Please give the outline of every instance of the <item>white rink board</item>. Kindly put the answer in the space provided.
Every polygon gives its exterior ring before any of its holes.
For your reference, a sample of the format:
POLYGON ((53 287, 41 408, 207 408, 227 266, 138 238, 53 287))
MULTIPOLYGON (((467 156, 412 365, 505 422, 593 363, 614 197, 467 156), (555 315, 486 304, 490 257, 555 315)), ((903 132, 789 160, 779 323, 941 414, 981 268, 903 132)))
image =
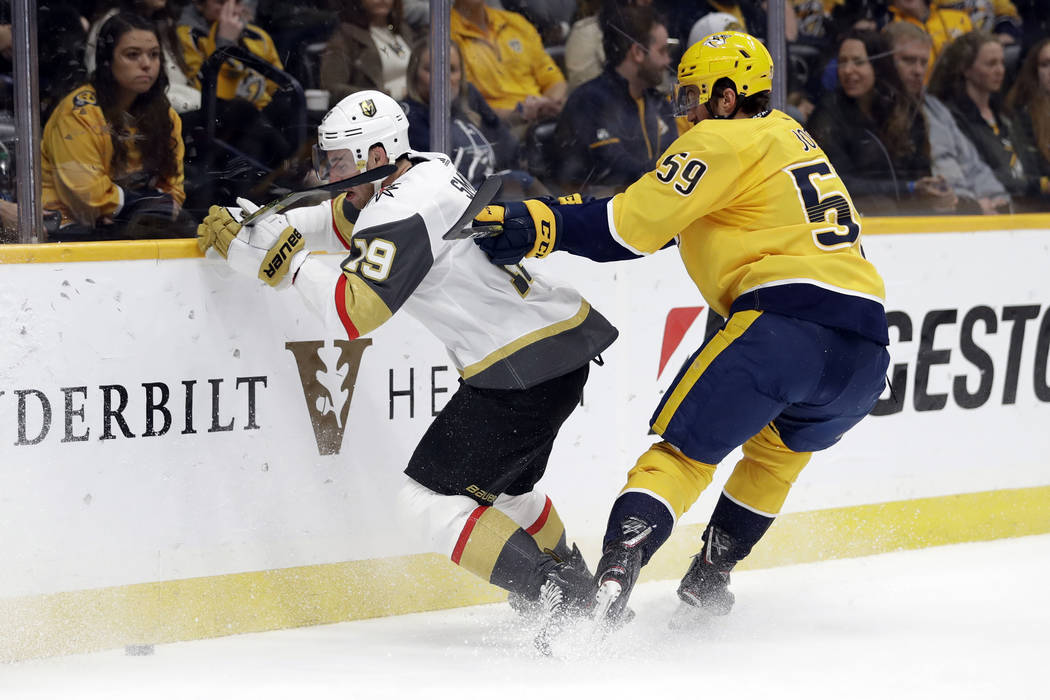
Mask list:
MULTIPOLYGON (((3 265, 0 298, 8 330, 0 366, 0 526, 5 536, 0 598, 391 556, 421 551, 393 520, 393 497, 414 444, 456 385, 455 372, 441 347, 412 318, 398 317, 375 333, 361 356, 339 454, 320 455, 295 357, 285 342, 324 341, 329 371, 321 377, 324 387, 338 387, 336 329, 322 329, 293 292, 278 294, 207 259, 3 265), (147 435, 146 384, 167 385, 170 428, 165 434, 147 435), (50 427, 44 431, 41 395, 51 409, 50 427), (187 385, 192 395, 192 432, 187 431, 187 385), (127 390, 127 406, 119 412, 120 388, 127 390), (106 395, 112 417, 104 419, 106 395)), ((834 449, 815 456, 790 495, 785 513, 988 490, 1050 485, 1047 357, 1050 337, 1049 231, 868 236, 865 249, 887 280, 893 361, 907 370, 900 412, 868 418, 834 449), (966 377, 965 392, 977 393, 984 363, 992 372, 988 398, 964 409, 956 398, 953 380, 966 377), (917 382, 917 364, 927 364, 929 380, 917 382)), ((584 405, 567 422, 541 486, 553 495, 573 537, 599 538, 608 508, 634 459, 654 438, 645 434, 651 411, 680 364, 702 342, 708 312, 698 314, 658 377, 665 322, 671 309, 705 306, 672 250, 644 260, 602 265, 561 255, 530 264, 530 270, 571 281, 620 328, 621 337, 592 370, 584 405)), ((731 456, 684 522, 705 521, 736 456, 731 456)), ((154 410, 154 432, 161 433, 165 414, 154 410)), ((334 405, 347 402, 336 388, 334 405)))

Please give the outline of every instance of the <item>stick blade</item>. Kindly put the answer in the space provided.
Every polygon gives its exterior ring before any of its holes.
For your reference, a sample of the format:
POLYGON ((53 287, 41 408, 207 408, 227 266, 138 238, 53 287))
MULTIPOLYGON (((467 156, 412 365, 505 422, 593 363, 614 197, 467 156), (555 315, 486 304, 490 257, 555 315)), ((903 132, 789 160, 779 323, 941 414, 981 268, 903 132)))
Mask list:
POLYGON ((260 208, 240 221, 242 226, 247 226, 272 213, 281 213, 300 204, 305 200, 310 200, 310 204, 317 204, 328 199, 341 192, 356 186, 382 180, 394 173, 397 169, 394 164, 386 164, 345 179, 313 188, 295 191, 260 208))
POLYGON ((489 225, 474 227, 468 227, 450 231, 443 236, 443 240, 455 240, 483 238, 496 236, 502 234, 503 228, 501 224, 493 224, 489 225))
MULTIPOLYGON (((463 235, 463 230, 468 227, 477 215, 496 198, 502 188, 502 178, 497 175, 489 175, 478 189, 462 215, 449 229, 443 236, 443 240, 451 240, 481 237, 481 235, 463 235)), ((499 232, 489 232, 483 235, 489 236, 496 235, 502 231, 501 225, 499 232)))

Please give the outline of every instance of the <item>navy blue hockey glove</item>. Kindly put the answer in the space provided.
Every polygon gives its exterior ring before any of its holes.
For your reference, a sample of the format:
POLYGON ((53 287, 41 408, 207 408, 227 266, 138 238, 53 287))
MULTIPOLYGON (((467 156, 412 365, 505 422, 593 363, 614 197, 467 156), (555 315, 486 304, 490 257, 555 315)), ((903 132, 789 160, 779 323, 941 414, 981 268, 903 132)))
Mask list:
POLYGON ((502 232, 494 236, 475 238, 474 242, 482 249, 495 265, 515 265, 526 257, 542 258, 554 250, 561 219, 560 214, 541 200, 532 199, 523 201, 487 206, 473 221, 476 227, 502 226, 502 232))

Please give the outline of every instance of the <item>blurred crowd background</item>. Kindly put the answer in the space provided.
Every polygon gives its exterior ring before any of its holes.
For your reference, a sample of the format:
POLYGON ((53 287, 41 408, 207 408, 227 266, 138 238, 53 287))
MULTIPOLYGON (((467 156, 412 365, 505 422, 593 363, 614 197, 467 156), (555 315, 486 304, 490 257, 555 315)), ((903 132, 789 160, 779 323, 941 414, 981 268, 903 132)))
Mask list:
MULTIPOLYGON (((787 49, 785 110, 802 123, 831 158, 863 216, 1019 213, 1050 210, 1050 0, 454 0, 451 16, 449 150, 459 170, 476 185, 491 173, 503 174, 506 198, 570 192, 602 196, 620 191, 650 169, 688 123, 674 117, 669 97, 678 60, 689 45, 714 32, 735 28, 766 39, 769 2, 784 2, 787 49)), ((39 0, 37 17, 41 179, 48 241, 189 237, 211 203, 232 203, 238 195, 262 202, 318 182, 311 156, 317 127, 328 108, 358 89, 378 89, 401 101, 411 125, 410 142, 415 150, 430 150, 430 6, 425 0, 39 0)), ((0 1, 0 241, 17 242, 14 86, 10 0, 0 1)))

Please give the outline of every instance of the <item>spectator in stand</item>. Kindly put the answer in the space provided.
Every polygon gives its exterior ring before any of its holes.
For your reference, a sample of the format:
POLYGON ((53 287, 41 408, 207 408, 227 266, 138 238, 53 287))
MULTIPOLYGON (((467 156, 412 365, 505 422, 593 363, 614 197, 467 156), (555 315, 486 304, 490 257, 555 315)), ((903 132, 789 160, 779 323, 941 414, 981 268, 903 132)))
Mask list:
POLYGON ((1031 161, 1036 163, 1040 176, 1050 176, 1050 38, 1045 38, 1031 48, 1006 99, 1006 112, 1012 116, 1031 161))
MULTIPOLYGON (((275 125, 288 125, 293 121, 287 96, 277 92, 277 84, 240 62, 231 59, 224 62, 219 71, 216 84, 218 136, 264 165, 276 167, 297 148, 297 144, 290 144, 275 125)), ((283 70, 274 42, 265 30, 244 20, 250 10, 239 0, 194 0, 183 9, 176 31, 182 46, 186 67, 195 87, 200 87, 198 75, 202 65, 216 50, 236 44, 278 69, 283 70)))
POLYGON ((153 22, 160 40, 163 58, 163 70, 168 81, 167 96, 174 109, 181 114, 199 110, 201 105, 201 91, 191 83, 190 73, 176 33, 174 16, 166 0, 116 0, 91 26, 88 33, 84 57, 84 64, 89 74, 95 70, 95 51, 99 30, 108 19, 119 12, 137 14, 153 22))
MULTIPOLYGON (((450 127, 451 145, 449 153, 458 171, 470 180, 473 185, 479 186, 489 174, 497 173, 504 177, 504 197, 511 192, 519 193, 545 194, 533 177, 517 168, 518 143, 508 128, 488 105, 476 88, 462 78, 462 64, 458 48, 451 43, 449 64, 451 103, 450 127)), ((409 143, 415 151, 430 151, 430 92, 431 82, 429 37, 424 37, 414 45, 408 66, 407 98, 401 103, 409 123, 408 132, 409 143)))
POLYGON ((568 82, 568 89, 570 93, 580 85, 600 75, 604 71, 605 55, 602 47, 603 27, 606 21, 600 16, 609 13, 611 9, 624 6, 634 6, 647 7, 652 5, 652 0, 581 0, 578 6, 578 18, 571 27, 565 46, 565 63, 568 82))
POLYGON ((161 45, 153 24, 137 15, 118 13, 101 27, 96 50, 96 70, 90 82, 75 89, 58 105, 44 128, 41 159, 43 208, 61 212, 61 227, 51 240, 85 240, 192 235, 192 222, 187 230, 179 213, 184 199, 181 122, 165 96, 167 81, 161 67, 161 45))
POLYGON ((985 32, 975 31, 964 35, 945 47, 929 81, 929 91, 940 99, 948 106, 960 129, 971 140, 984 161, 991 168, 1013 199, 1018 211, 1045 208, 1050 200, 1050 179, 1040 176, 1037 163, 1033 161, 1011 122, 1001 111, 999 97, 1004 78, 1003 47, 995 36, 985 32))
POLYGON ((554 142, 562 155, 561 168, 556 178, 570 189, 583 189, 587 186, 603 186, 611 189, 607 194, 621 190, 656 166, 656 158, 670 146, 677 134, 668 98, 657 91, 671 62, 667 31, 651 7, 626 7, 610 18, 602 37, 607 66, 601 75, 583 84, 571 94, 559 119, 554 142))
POLYGON ((567 86, 562 72, 546 52, 536 29, 520 14, 487 7, 482 0, 455 0, 451 15, 451 31, 453 39, 460 49, 467 80, 476 86, 493 110, 521 136, 527 127, 539 121, 556 119, 562 108, 567 94, 567 86))
POLYGON ((891 20, 886 0, 836 0, 830 11, 831 24, 830 37, 840 37, 851 29, 871 31, 876 31, 891 20))
MULTIPOLYGON (((239 45, 279 69, 283 67, 272 39, 265 30, 244 20, 246 11, 241 0, 193 0, 182 12, 177 29, 189 76, 196 76, 205 60, 222 46, 239 45)), ((226 61, 219 73, 216 96, 225 100, 241 98, 253 103, 259 110, 270 104, 277 87, 276 83, 267 80, 257 72, 233 61, 226 61)))
POLYGON ((958 213, 980 213, 989 214, 1009 212, 1010 198, 1004 187, 980 156, 971 142, 959 129, 947 106, 937 98, 925 93, 925 77, 928 71, 929 51, 932 41, 923 30, 911 23, 893 22, 882 29, 893 51, 894 61, 903 86, 911 98, 921 102, 928 127, 932 173, 943 178, 959 198, 958 213))
POLYGON ((538 30, 545 45, 552 46, 559 46, 565 43, 570 27, 570 23, 577 10, 577 4, 575 0, 502 0, 501 4, 503 9, 521 14, 538 30))
POLYGON ((340 25, 329 40, 321 60, 320 80, 322 88, 331 92, 331 104, 335 104, 345 96, 366 89, 379 90, 398 100, 405 99, 408 67, 414 33, 404 21, 402 0, 348 0, 340 11, 340 25))
POLYGON ((1022 32, 1022 21, 1017 8, 1011 0, 936 0, 938 7, 960 11, 965 13, 970 17, 973 28, 995 34, 1001 43, 1008 45, 1019 42, 1022 32))
MULTIPOLYGON (((767 23, 766 0, 699 0, 695 2, 683 2, 679 0, 656 0, 654 4, 665 18, 670 35, 684 43, 690 35, 691 29, 699 19, 710 13, 720 12, 732 15, 746 32, 762 40, 766 39, 767 23)), ((798 27, 793 0, 777 0, 784 3, 785 38, 789 43, 798 39, 798 27)), ((682 50, 688 49, 688 45, 682 45, 682 50)))
POLYGON ((930 0, 891 0, 890 5, 891 20, 909 22, 921 28, 931 37, 932 43, 929 65, 933 66, 943 47, 954 39, 972 30, 973 26, 968 14, 957 10, 941 8, 930 4, 930 0))
POLYGON ((869 215, 911 214, 954 211, 958 199, 942 178, 932 176, 928 135, 920 106, 903 88, 887 44, 878 33, 852 30, 841 39, 837 56, 839 88, 825 96, 806 125, 833 163, 860 212, 869 215))
POLYGON ((605 58, 601 45, 602 29, 598 16, 604 0, 581 0, 577 6, 577 16, 570 29, 565 45, 564 57, 567 81, 567 89, 570 93, 583 83, 596 77, 602 72, 605 58))

